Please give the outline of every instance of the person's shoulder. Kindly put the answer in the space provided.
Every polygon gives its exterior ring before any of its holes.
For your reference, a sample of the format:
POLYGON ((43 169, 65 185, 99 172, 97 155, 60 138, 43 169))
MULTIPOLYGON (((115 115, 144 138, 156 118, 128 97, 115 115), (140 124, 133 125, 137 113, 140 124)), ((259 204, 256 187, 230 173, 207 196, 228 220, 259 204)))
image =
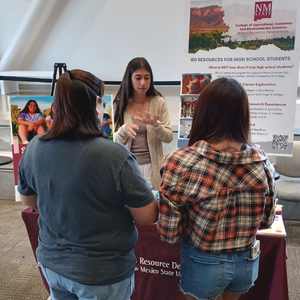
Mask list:
POLYGON ((32 147, 37 145, 41 143, 42 143, 41 136, 37 135, 35 135, 28 144, 27 147, 28 149, 28 147, 32 147))
POLYGON ((246 146, 246 150, 250 151, 252 156, 253 160, 258 161, 263 161, 268 160, 268 156, 267 155, 261 147, 260 145, 256 144, 247 144, 246 146))
POLYGON ((108 139, 104 138, 98 138, 96 144, 98 145, 93 150, 94 155, 90 155, 93 157, 98 157, 100 154, 102 158, 100 163, 105 163, 115 167, 117 169, 121 169, 124 164, 124 163, 133 159, 134 159, 133 156, 125 146, 121 144, 116 143, 108 139))
POLYGON ((196 155, 195 150, 194 148, 190 146, 186 146, 178 149, 171 153, 166 157, 166 160, 167 164, 172 164, 184 166, 189 167, 189 163, 187 162, 191 161, 191 157, 195 156, 196 155))
POLYGON ((173 154, 174 156, 179 157, 185 155, 190 155, 194 153, 195 151, 194 147, 192 146, 186 146, 179 148, 174 151, 173 154))
POLYGON ((129 157, 129 152, 127 148, 124 145, 117 143, 114 142, 109 139, 101 137, 100 138, 96 138, 93 140, 93 144, 95 148, 103 153, 107 154, 109 156, 129 157))
POLYGON ((37 152, 40 147, 41 141, 39 136, 37 135, 36 134, 26 146, 25 151, 23 157, 27 157, 25 158, 28 159, 32 157, 35 157, 37 152))
POLYGON ((27 146, 27 148, 32 149, 30 148, 35 149, 36 149, 40 147, 42 147, 43 150, 46 144, 47 146, 49 143, 49 141, 43 139, 42 136, 36 135, 32 138, 32 139, 27 146))
POLYGON ((275 171, 275 169, 272 162, 268 156, 261 147, 260 145, 256 144, 248 144, 247 147, 251 150, 251 154, 252 162, 255 162, 260 164, 263 165, 265 170, 269 173, 271 177, 274 177, 275 171))
POLYGON ((29 113, 24 112, 20 112, 18 116, 19 118, 23 118, 29 113))

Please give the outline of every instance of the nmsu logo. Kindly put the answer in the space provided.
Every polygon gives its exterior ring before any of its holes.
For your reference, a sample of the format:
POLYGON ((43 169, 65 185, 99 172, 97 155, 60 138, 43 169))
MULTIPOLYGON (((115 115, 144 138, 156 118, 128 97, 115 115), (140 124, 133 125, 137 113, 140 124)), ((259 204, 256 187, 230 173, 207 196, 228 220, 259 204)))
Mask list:
POLYGON ((255 3, 254 20, 255 21, 266 18, 271 18, 272 14, 272 1, 260 1, 262 2, 257 2, 255 3))

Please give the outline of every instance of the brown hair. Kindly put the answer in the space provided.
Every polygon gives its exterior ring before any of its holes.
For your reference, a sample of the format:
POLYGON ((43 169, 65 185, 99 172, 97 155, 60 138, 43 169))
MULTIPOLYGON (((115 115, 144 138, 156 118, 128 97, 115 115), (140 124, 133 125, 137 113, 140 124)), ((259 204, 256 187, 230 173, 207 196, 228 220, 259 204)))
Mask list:
POLYGON ((103 85, 102 81, 91 73, 81 70, 72 70, 61 75, 56 84, 53 108, 54 112, 53 126, 46 134, 41 137, 42 140, 48 140, 62 138, 71 138, 80 139, 84 138, 97 137, 101 136, 96 110, 96 96, 102 96, 103 92, 103 85))
POLYGON ((227 139, 242 143, 249 143, 249 130, 250 126, 249 121, 249 106, 247 94, 242 86, 236 80, 229 78, 220 78, 211 82, 201 93, 195 108, 190 136, 189 145, 191 145, 200 140, 213 141, 218 141, 227 139))
POLYGON ((83 70, 78 69, 74 69, 70 71, 68 71, 72 80, 78 80, 82 82, 90 88, 93 93, 100 97, 104 94, 104 85, 103 81, 91 73, 83 70))

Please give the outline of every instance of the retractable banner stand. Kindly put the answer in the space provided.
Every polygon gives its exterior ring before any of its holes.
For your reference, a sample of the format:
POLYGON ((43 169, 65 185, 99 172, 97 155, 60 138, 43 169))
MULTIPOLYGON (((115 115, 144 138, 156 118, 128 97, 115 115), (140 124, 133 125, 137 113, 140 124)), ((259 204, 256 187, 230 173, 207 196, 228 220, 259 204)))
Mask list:
MULTIPOLYGON (((53 115, 54 113, 52 108, 53 96, 21 95, 23 96, 10 96, 9 99, 11 115, 11 139, 14 174, 15 186, 18 186, 19 176, 19 164, 23 154, 29 142, 36 136, 43 135, 52 127, 53 121, 53 115)), ((97 100, 97 113, 99 121, 99 126, 101 129, 104 136, 112 140, 112 130, 113 126, 112 121, 112 95, 106 95, 97 100)), ((18 200, 18 193, 16 193, 16 200, 18 200)))
POLYGON ((298 76, 298 58, 295 47, 298 0, 288 0, 259 1, 251 0, 247 1, 233 0, 194 0, 187 2, 186 13, 186 48, 184 68, 183 73, 203 73, 211 75, 212 80, 221 77, 230 77, 239 81, 245 89, 249 97, 251 118, 251 142, 260 144, 267 153, 275 155, 290 155, 292 150, 298 76))
MULTIPOLYGON (((41 135, 51 128, 53 119, 52 120, 53 114, 52 107, 53 97, 51 96, 24 95, 20 96, 10 96, 9 99, 11 115, 12 151, 14 171, 15 186, 18 186, 18 171, 20 160, 29 142, 37 135, 41 135)), ((15 199, 18 199, 17 195, 15 199)))

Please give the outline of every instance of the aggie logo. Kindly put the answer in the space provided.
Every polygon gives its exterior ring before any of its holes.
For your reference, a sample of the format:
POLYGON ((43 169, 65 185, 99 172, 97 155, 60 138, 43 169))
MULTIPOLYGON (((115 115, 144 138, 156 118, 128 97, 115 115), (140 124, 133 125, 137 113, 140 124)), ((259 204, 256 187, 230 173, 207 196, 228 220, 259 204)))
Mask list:
POLYGON ((265 18, 271 18, 272 14, 272 1, 262 1, 260 2, 256 2, 255 4, 254 21, 256 21, 265 18))

